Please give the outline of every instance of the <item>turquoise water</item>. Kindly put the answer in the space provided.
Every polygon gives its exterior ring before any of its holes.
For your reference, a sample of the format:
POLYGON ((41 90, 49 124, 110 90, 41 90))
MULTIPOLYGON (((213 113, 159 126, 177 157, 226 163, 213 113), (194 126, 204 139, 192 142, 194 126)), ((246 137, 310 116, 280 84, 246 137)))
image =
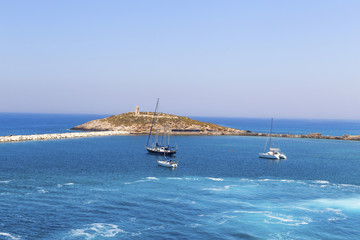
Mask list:
POLYGON ((274 138, 274 145, 282 148, 289 159, 278 161, 257 158, 267 139, 260 137, 222 136, 211 137, 205 136, 175 136, 170 140, 180 148, 177 156, 180 166, 174 170, 156 166, 157 157, 145 152, 146 136, 113 136, 105 137, 25 142, 0 143, 0 239, 195 239, 359 239, 360 232, 360 142, 350 141, 274 138))

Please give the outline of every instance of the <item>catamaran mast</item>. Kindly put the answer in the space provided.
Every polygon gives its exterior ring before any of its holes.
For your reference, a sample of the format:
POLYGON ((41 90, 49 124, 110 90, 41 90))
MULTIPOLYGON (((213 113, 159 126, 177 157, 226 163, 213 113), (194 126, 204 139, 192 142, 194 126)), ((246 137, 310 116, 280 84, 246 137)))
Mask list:
POLYGON ((272 130, 273 126, 273 117, 271 120, 270 136, 269 139, 269 151, 271 147, 272 130))
POLYGON ((159 98, 157 98, 157 102, 156 107, 155 109, 153 118, 152 123, 149 134, 147 142, 147 147, 149 144, 149 143, 153 127, 157 111, 159 102, 159 98))

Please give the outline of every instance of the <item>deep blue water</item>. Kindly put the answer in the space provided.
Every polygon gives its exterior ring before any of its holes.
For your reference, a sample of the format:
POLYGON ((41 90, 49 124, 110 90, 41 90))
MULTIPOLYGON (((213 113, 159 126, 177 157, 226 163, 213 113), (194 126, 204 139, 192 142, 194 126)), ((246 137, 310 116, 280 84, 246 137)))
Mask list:
MULTIPOLYGON (((158 157, 145 152, 146 136, 112 136, 107 137, 4 143, 0 143, 0 239, 191 239, 359 239, 360 232, 360 141, 350 141, 274 138, 274 144, 282 148, 289 159, 280 161, 260 159, 256 156, 263 150, 266 139, 262 137, 218 136, 174 136, 170 140, 178 146, 179 167, 173 170, 157 166, 156 161, 158 157)), ((78 122, 73 114, 70 118, 62 122, 78 122)), ((52 121, 47 121, 51 129, 56 130, 52 121)), ((60 123, 62 129, 73 127, 60 123)))
POLYGON ((70 132, 70 128, 95 119, 104 118, 110 115, 96 114, 49 114, 15 113, 0 113, 0 136, 13 135, 39 134, 48 133, 59 133, 70 132))
MULTIPOLYGON (((71 127, 96 119, 108 117, 110 115, 98 114, 40 114, 18 113, 0 113, 0 135, 8 135, 52 133, 69 132, 71 127)), ((321 133, 324 135, 341 136, 346 134, 351 135, 360 135, 360 120, 341 120, 307 119, 274 119, 273 130, 274 133, 306 134, 309 133, 321 133)), ((223 126, 263 133, 269 132, 270 128, 270 119, 249 118, 236 118, 214 117, 190 117, 197 120, 215 123, 223 126)))

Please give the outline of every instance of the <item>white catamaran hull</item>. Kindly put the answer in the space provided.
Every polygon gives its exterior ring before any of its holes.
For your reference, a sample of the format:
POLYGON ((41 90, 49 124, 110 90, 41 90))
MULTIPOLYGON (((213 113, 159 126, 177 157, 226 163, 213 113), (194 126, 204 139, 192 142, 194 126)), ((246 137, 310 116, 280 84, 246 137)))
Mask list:
MULTIPOLYGON (((273 159, 277 160, 282 159, 286 159, 286 158, 285 154, 281 153, 279 148, 271 148, 272 129, 273 125, 273 119, 271 119, 271 123, 269 139, 269 151, 265 153, 259 153, 259 157, 262 158, 273 159)), ((267 144, 267 142, 265 145, 266 148, 267 144)))
POLYGON ((274 159, 278 160, 280 159, 279 155, 275 155, 267 153, 260 153, 259 156, 261 158, 274 159))

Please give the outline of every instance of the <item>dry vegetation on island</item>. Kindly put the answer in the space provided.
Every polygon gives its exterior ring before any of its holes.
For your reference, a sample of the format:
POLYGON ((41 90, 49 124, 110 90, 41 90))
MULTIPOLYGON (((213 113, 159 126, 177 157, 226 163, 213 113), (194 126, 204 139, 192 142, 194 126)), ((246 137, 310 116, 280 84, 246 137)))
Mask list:
MULTIPOLYGON (((154 121, 154 126, 162 133, 166 133, 169 128, 172 134, 186 134, 204 135, 232 134, 230 135, 239 134, 246 132, 238 129, 224 127, 216 124, 203 122, 185 117, 163 113, 159 113, 157 120, 154 121)), ((74 127, 73 130, 101 131, 112 130, 116 130, 127 131, 132 134, 145 134, 149 132, 153 120, 154 112, 140 112, 138 115, 133 112, 129 112, 123 114, 111 116, 107 118, 96 120, 74 127)))

